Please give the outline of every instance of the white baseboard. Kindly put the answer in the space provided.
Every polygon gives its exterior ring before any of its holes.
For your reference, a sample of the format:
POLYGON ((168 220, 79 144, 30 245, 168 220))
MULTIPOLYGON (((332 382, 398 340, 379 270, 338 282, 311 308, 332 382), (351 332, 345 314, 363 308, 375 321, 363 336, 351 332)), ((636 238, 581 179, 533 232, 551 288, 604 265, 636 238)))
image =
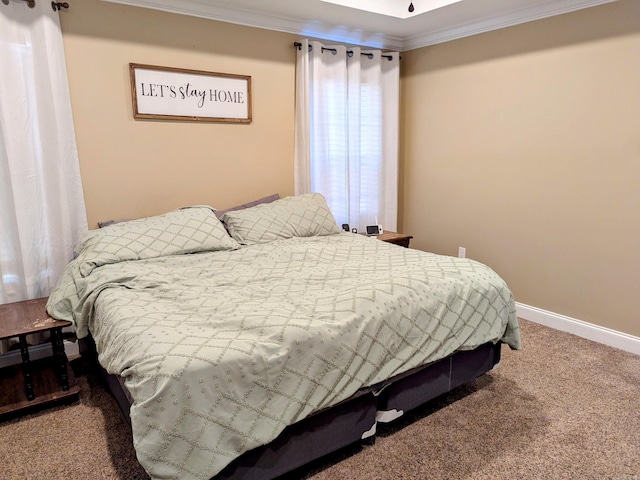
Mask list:
POLYGON ((566 332, 600 343, 636 354, 640 356, 640 337, 638 337, 573 318, 527 305, 516 302, 517 313, 518 317, 562 331, 566 332))
MULTIPOLYGON (((29 347, 29 358, 33 361, 52 356, 52 348, 50 342, 29 347)), ((0 356, 0 368, 2 368, 13 365, 20 364, 22 361, 20 350, 13 350, 0 356)), ((79 355, 79 350, 78 343, 65 340, 64 343, 65 350, 67 357, 71 357, 79 355)))

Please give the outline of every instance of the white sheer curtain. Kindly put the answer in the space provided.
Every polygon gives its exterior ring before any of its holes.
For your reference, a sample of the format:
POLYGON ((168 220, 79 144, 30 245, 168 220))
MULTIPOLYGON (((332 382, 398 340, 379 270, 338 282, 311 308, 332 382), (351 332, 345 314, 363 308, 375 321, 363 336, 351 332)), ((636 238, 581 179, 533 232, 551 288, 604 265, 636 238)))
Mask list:
POLYGON ((59 19, 50 2, 37 0, 35 8, 28 8, 25 2, 12 2, 0 6, 0 304, 48 295, 57 282, 64 267, 72 258, 74 245, 88 228, 79 168, 59 19))
POLYGON ((398 52, 384 53, 378 50, 363 50, 357 47, 348 48, 342 45, 323 45, 319 42, 303 40, 297 54, 296 79, 295 156, 295 193, 318 192, 324 195, 338 223, 347 223, 361 231, 378 220, 385 230, 395 230, 397 226, 398 167, 399 79, 399 56, 398 52))

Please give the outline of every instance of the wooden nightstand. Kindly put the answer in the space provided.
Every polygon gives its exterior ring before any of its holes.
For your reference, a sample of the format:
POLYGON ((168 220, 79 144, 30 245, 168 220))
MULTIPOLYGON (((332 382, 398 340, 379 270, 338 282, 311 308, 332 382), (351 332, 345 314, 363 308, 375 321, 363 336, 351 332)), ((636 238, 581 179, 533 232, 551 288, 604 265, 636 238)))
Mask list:
POLYGON ((80 393, 65 353, 61 330, 72 322, 55 320, 46 313, 47 298, 36 299, 0 305, 0 340, 19 337, 22 360, 21 366, 11 366, 0 369, 0 418, 7 415, 57 402, 76 400, 80 393), (47 332, 51 333, 51 341, 53 356, 34 361, 30 361, 26 335, 34 333, 47 332))
POLYGON ((377 239, 379 240, 398 245, 408 248, 410 241, 413 237, 413 236, 405 234, 395 233, 397 232, 384 231, 382 234, 376 235, 377 239))

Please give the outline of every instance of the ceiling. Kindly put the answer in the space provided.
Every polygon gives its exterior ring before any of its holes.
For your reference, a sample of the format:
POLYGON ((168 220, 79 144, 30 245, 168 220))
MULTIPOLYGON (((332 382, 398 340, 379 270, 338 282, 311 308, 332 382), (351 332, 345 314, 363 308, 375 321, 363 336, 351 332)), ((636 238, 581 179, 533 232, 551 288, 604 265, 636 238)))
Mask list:
POLYGON ((301 36, 349 44, 404 51, 448 41, 484 32, 611 2, 617 0, 412 0, 277 0, 103 0, 119 3, 261 28, 297 34, 301 36), (411 2, 415 10, 410 13, 408 9, 411 2))

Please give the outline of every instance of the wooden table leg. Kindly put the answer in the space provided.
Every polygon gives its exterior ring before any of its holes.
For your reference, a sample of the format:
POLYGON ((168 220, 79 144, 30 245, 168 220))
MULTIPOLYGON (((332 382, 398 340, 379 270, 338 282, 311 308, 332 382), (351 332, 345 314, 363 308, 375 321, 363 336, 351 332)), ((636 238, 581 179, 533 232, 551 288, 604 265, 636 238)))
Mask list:
POLYGON ((34 393, 33 384, 30 361, 28 349, 28 345, 26 339, 26 335, 19 335, 20 347, 22 359, 22 366, 24 378, 25 388, 25 393, 28 400, 33 400, 35 397, 34 393))
POLYGON ((51 330, 51 339, 53 355, 55 364, 55 368, 57 371, 59 380, 63 391, 67 391, 69 388, 69 384, 67 372, 67 359, 64 350, 63 340, 61 328, 55 328, 51 330))

